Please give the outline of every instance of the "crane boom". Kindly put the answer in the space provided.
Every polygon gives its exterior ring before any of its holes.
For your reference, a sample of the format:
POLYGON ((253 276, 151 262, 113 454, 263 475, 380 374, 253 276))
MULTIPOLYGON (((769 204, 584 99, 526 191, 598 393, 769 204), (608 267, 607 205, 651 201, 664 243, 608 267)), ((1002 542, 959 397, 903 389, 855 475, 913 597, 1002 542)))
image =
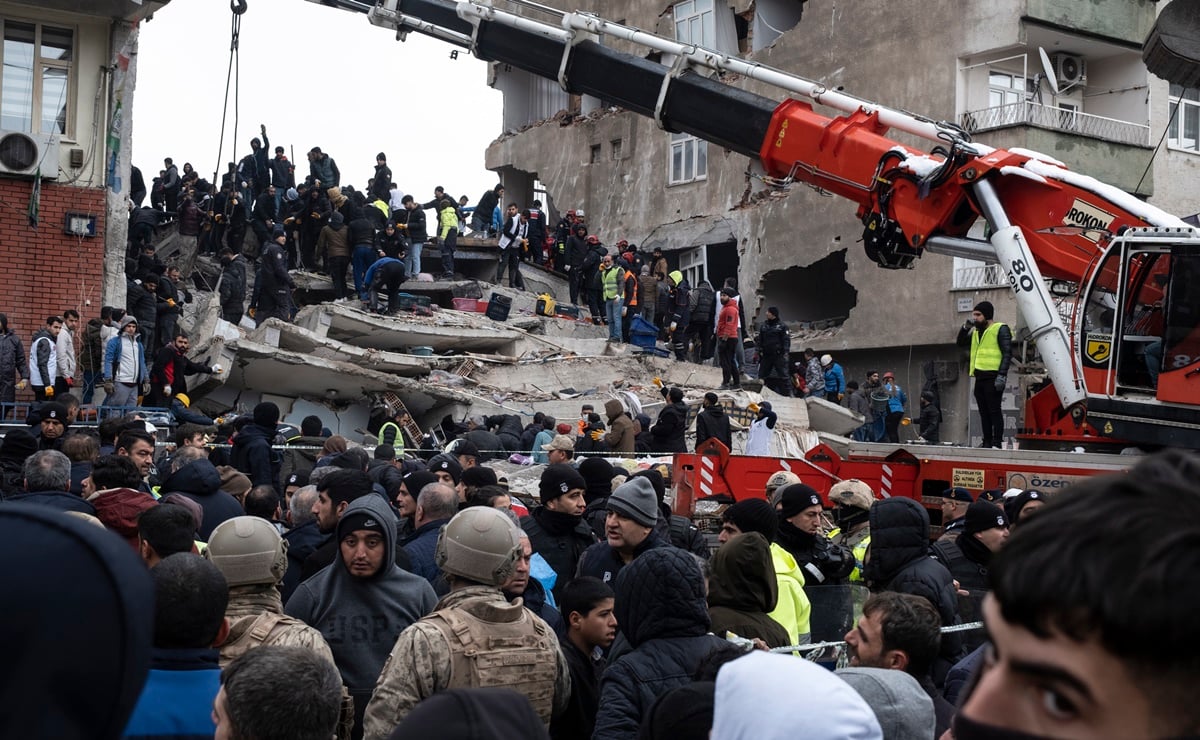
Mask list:
MULTIPOLYGON (((1088 326, 1076 325, 1069 331, 1045 284, 1044 277, 1089 286, 1099 263, 1113 250, 1113 237, 1130 228, 1151 227, 1183 234, 1189 227, 1181 220, 1038 152, 996 149, 974 141, 961 127, 878 105, 790 73, 582 13, 563 12, 525 0, 513 0, 512 5, 554 15, 557 25, 472 0, 383 0, 366 11, 371 22, 403 34, 413 30, 462 46, 483 60, 504 63, 559 84, 567 93, 592 95, 653 119, 665 130, 690 134, 760 161, 770 175, 784 182, 798 181, 856 202, 868 256, 883 268, 908 269, 926 250, 997 262, 1005 270, 1020 311, 1044 360, 1058 409, 1037 415, 1048 427, 1066 423, 1081 435, 1106 433, 1087 426, 1088 405, 1112 401, 1118 384, 1107 377, 1095 391, 1077 345, 1088 326), (792 95, 780 102, 723 82, 725 75, 765 82, 792 95), (888 136, 894 129, 935 143, 928 154, 898 143, 888 136), (603 45, 600 38, 618 38, 648 52, 645 58, 603 45), (980 216, 990 229, 986 241, 968 235, 980 216), (816 104, 842 113, 834 118, 814 109, 816 104)), ((1183 440, 1190 446, 1200 446, 1200 409, 1162 409, 1142 404, 1148 419, 1122 417, 1122 429, 1135 441, 1183 440)), ((362 12, 365 4, 357 0, 311 0, 362 12)), ((1187 376, 1200 385, 1200 371, 1187 376)))

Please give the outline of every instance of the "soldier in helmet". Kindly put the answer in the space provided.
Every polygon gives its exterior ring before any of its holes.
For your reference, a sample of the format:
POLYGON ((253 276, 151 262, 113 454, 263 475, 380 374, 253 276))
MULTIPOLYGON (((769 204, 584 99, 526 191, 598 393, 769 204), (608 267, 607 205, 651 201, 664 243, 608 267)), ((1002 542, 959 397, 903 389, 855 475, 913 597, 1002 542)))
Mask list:
POLYGON ((569 668, 552 628, 524 607, 520 599, 507 603, 500 588, 512 575, 523 552, 518 528, 501 511, 487 507, 471 507, 460 512, 444 527, 436 548, 436 560, 450 586, 450 593, 437 604, 436 610, 401 633, 381 674, 365 713, 365 739, 378 740, 386 739, 417 703, 443 690, 472 687, 508 687, 526 695, 547 727, 553 715, 564 710, 570 694, 569 668))
POLYGON ((862 582, 861 571, 870 542, 869 510, 875 499, 873 492, 867 484, 857 479, 848 479, 837 483, 830 489, 828 497, 835 507, 833 516, 836 526, 829 534, 830 541, 835 545, 841 545, 851 550, 855 560, 855 565, 848 578, 852 582, 862 582))
POLYGON ((220 662, 222 669, 248 650, 263 645, 288 645, 308 648, 333 664, 334 658, 329 646, 320 632, 296 618, 284 615, 280 592, 277 588, 288 566, 287 545, 271 523, 259 517, 242 516, 225 521, 215 529, 209 539, 205 555, 221 572, 229 586, 229 602, 225 613, 230 625, 229 637, 220 647, 220 662))
POLYGON ((777 505, 778 501, 776 494, 779 490, 792 484, 801 482, 800 478, 795 474, 789 471, 778 471, 769 477, 765 487, 765 496, 767 501, 773 506, 777 505))

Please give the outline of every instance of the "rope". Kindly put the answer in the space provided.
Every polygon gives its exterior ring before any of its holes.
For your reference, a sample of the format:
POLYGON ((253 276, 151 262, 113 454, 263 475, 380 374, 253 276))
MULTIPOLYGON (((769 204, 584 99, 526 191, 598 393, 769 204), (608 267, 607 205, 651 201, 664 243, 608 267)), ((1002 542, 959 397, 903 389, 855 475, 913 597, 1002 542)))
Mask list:
POLYGON ((246 0, 231 0, 230 6, 232 12, 230 56, 228 66, 217 161, 212 181, 214 186, 218 184, 219 180, 230 95, 231 79, 234 93, 234 104, 233 147, 236 148, 239 109, 240 89, 240 70, 239 49, 241 16, 247 9, 246 0))
MULTIPOLYGON (((831 648, 841 649, 847 644, 843 641, 827 641, 827 642, 771 648, 770 652, 775 653, 810 652, 823 650, 831 648)), ((955 625, 941 628, 941 633, 946 634, 976 630, 984 628, 983 622, 973 622, 965 624, 955 625)))

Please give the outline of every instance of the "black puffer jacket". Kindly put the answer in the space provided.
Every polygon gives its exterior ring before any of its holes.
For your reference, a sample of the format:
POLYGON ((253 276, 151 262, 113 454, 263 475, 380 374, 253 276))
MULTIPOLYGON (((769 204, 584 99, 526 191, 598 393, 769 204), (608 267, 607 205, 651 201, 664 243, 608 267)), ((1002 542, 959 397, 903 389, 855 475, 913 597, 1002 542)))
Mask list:
POLYGON ((252 423, 243 428, 234 439, 231 451, 231 465, 249 477, 253 486, 270 484, 279 489, 279 474, 282 458, 272 447, 275 435, 274 431, 252 423))
POLYGON ((202 521, 198 533, 201 540, 206 541, 217 526, 226 520, 244 515, 243 508, 233 496, 219 489, 221 482, 219 473, 213 464, 207 459, 200 459, 187 464, 167 477, 158 489, 163 495, 179 493, 199 504, 203 511, 202 521))
MULTIPOLYGON (((870 558, 864 568, 864 577, 873 592, 892 591, 920 596, 927 599, 937 610, 944 626, 960 623, 957 612, 957 594, 950 572, 930 556, 929 519, 924 507, 912 499, 896 497, 876 502, 869 512, 871 539, 870 558)), ((939 684, 950 666, 961 657, 962 640, 956 633, 944 634, 934 678, 939 684)))
POLYGON ((705 584, 698 565, 690 554, 673 547, 663 547, 643 554, 622 571, 616 582, 615 613, 624 635, 633 649, 610 665, 602 677, 600 705, 592 740, 637 738, 642 717, 655 699, 671 689, 688 684, 701 663, 716 649, 726 644, 722 639, 708 633, 710 624, 705 598, 705 584))
MULTIPOLYGON (((626 566, 617 551, 604 540, 587 548, 580 556, 576 576, 592 576, 600 579, 606 583, 614 582, 619 574, 626 566)), ((670 543, 651 532, 634 551, 634 562, 649 551, 662 548, 672 548, 670 543)))

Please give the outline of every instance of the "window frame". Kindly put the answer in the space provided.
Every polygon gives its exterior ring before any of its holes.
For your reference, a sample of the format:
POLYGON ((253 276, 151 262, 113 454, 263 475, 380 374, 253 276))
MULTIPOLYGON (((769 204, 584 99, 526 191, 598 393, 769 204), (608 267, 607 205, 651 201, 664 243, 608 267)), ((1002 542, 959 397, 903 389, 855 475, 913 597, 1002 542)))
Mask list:
MULTIPOLYGON (((6 131, 17 131, 34 136, 55 137, 59 140, 74 141, 77 75, 77 63, 79 59, 80 28, 75 24, 0 15, 0 64, 6 64, 4 42, 10 24, 30 25, 34 27, 32 68, 32 88, 29 95, 29 125, 21 128, 2 127, 6 131), (46 131, 43 116, 46 112, 45 81, 49 70, 65 71, 64 131, 60 131, 55 127, 46 131), (70 46, 67 60, 46 56, 44 49, 44 32, 47 27, 70 33, 70 46)), ((4 79, 0 74, 0 101, 5 93, 4 79)))
POLYGON ((1169 86, 1168 107, 1167 145, 1171 149, 1200 155, 1200 88, 1186 88, 1171 82, 1169 86), (1186 130, 1186 119, 1190 111, 1195 116, 1196 124, 1195 136, 1190 139, 1185 138, 1186 130), (1180 108, 1179 114, 1175 113, 1176 106, 1180 108))
POLYGON ((686 133, 670 133, 667 154, 668 185, 672 186, 707 180, 707 151, 708 142, 686 133), (680 154, 678 168, 676 162, 676 151, 680 154))
POLYGON ((676 40, 680 42, 708 48, 715 49, 717 41, 716 14, 716 0, 681 0, 673 5, 673 27, 676 40), (699 27, 701 39, 695 39, 691 31, 699 27), (688 32, 681 34, 681 27, 685 27, 688 32))

